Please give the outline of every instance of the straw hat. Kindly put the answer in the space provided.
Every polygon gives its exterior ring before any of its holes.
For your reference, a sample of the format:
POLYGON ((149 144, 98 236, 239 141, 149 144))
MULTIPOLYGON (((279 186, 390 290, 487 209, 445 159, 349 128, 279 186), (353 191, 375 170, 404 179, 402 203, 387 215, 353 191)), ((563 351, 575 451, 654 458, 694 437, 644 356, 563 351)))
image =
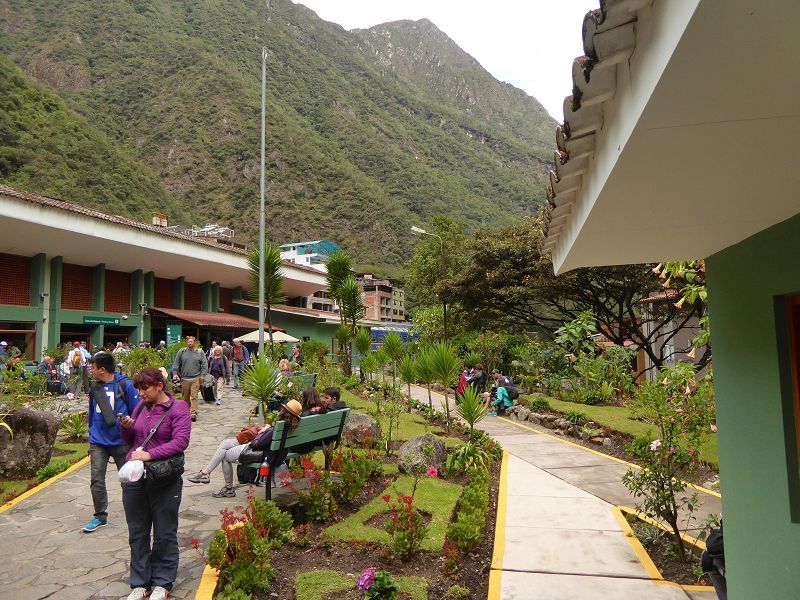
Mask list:
POLYGON ((302 413, 302 406, 299 401, 293 399, 281 405, 289 412, 297 417, 301 417, 302 413))

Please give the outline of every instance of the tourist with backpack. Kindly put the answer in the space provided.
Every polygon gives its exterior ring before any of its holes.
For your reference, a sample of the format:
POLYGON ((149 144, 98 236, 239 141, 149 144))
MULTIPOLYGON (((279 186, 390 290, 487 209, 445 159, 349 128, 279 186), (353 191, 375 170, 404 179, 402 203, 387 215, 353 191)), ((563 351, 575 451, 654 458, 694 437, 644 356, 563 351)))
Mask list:
POLYGON ((130 448, 121 438, 118 419, 131 415, 139 402, 138 392, 128 377, 117 372, 114 358, 111 353, 100 351, 89 359, 92 366, 92 383, 89 388, 89 407, 88 418, 89 432, 90 486, 94 508, 94 518, 82 528, 84 532, 90 533, 107 524, 108 496, 106 486, 106 475, 109 459, 113 459, 119 471, 125 461, 130 448))
POLYGON ((514 386, 510 377, 502 375, 497 368, 492 370, 492 388, 487 397, 487 408, 491 409, 489 413, 490 416, 496 416, 504 414, 505 410, 513 406, 515 401, 519 396, 519 390, 514 386))
POLYGON ((238 339, 234 339, 233 342, 232 356, 233 370, 233 388, 239 388, 239 376, 244 369, 250 362, 250 354, 247 348, 238 339))
POLYGON ((187 346, 181 349, 176 353, 172 368, 173 383, 181 383, 182 398, 190 408, 191 422, 197 421, 198 404, 197 399, 200 381, 208 374, 208 361, 204 352, 196 346, 196 338, 189 335, 186 339, 187 346))
POLYGON ((66 362, 69 367, 69 389, 79 396, 85 391, 84 380, 84 372, 87 361, 81 349, 80 342, 75 341, 73 349, 67 354, 66 362))

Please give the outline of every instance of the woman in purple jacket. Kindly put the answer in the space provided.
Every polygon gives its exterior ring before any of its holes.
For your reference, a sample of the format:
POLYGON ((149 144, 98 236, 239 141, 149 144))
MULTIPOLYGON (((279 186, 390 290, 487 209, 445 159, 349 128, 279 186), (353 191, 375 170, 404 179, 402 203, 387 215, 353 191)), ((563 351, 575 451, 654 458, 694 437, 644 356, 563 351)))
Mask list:
MULTIPOLYGON (((179 559, 179 547, 177 538, 178 516, 182 490, 182 477, 177 477, 174 482, 162 487, 154 488, 145 484, 145 480, 122 484, 123 501, 129 532, 129 543, 131 550, 130 594, 127 600, 139 600, 148 596, 152 600, 166 599, 177 575, 179 559)), ((139 391, 141 405, 134 413, 133 418, 126 416, 120 418, 122 439, 132 447, 126 460, 159 460, 184 452, 189 444, 191 429, 191 418, 188 406, 185 402, 177 402, 174 396, 164 389, 165 381, 161 372, 154 368, 145 368, 134 377, 134 385, 139 391), (156 426, 166 410, 166 415, 145 448, 139 449, 151 428, 156 426)))

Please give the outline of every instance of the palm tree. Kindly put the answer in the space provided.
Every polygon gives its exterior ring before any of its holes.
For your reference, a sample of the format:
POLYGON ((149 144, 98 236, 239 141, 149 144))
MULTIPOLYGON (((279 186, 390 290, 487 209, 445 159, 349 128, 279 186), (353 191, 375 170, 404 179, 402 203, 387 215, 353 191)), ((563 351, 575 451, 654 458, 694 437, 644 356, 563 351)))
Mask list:
POLYGON ((350 276, 352 268, 352 258, 346 253, 342 251, 337 251, 329 255, 327 262, 326 260, 328 291, 332 298, 341 306, 339 291, 344 281, 350 276))
MULTIPOLYGON (((359 354, 360 360, 361 362, 365 358, 372 348, 372 336, 370 330, 364 327, 359 327, 359 328, 354 338, 355 347, 359 354)), ((360 372, 362 384, 364 380, 364 372, 362 368, 360 372)))
POLYGON ((392 331, 383 338, 382 349, 388 360, 392 365, 392 387, 394 392, 396 383, 397 365, 405 353, 405 349, 400 335, 396 332, 392 331))
POLYGON ((433 410, 431 391, 431 385, 435 380, 435 376, 433 372, 432 361, 432 350, 426 346, 418 354, 416 358, 416 379, 427 387, 429 402, 429 407, 433 410))
MULTIPOLYGON (((364 317, 366 309, 361 290, 357 280, 352 275, 348 275, 339 285, 338 290, 338 298, 340 309, 340 316, 343 324, 347 325, 350 333, 349 338, 351 341, 356 334, 358 327, 358 322, 364 317)), ((352 371, 352 352, 348 342, 346 353, 346 374, 350 375, 352 371)))
POLYGON ((470 442, 473 438, 475 424, 481 421, 486 415, 486 410, 480 393, 472 386, 466 388, 462 394, 462 398, 461 403, 456 406, 455 410, 456 414, 464 420, 470 426, 470 442))
POLYGON ((377 368, 377 364, 373 352, 369 352, 361 356, 360 366, 360 370, 363 378, 366 373, 370 381, 372 381, 372 376, 377 368))
POLYGON ((435 381, 444 386, 446 418, 447 423, 446 427, 448 434, 450 431, 450 420, 451 422, 448 394, 449 388, 457 376, 460 370, 460 361, 453 349, 447 342, 439 342, 432 347, 431 356, 432 367, 435 381))
POLYGON ((385 383, 385 368, 389 361, 388 357, 382 347, 372 353, 375 360, 377 366, 380 371, 382 382, 385 383))
MULTIPOLYGON (((279 248, 271 243, 266 241, 264 255, 264 298, 268 328, 270 347, 273 348, 273 336, 271 316, 271 307, 276 304, 280 304, 286 301, 286 295, 283 288, 283 277, 281 273, 282 261, 279 248)), ((251 288, 248 294, 251 300, 259 300, 259 271, 260 265, 258 248, 256 247, 251 252, 248 258, 251 288)))
POLYGON ((406 353, 399 362, 398 367, 398 371, 403 382, 407 384, 409 403, 409 412, 411 409, 411 384, 415 381, 416 371, 416 360, 410 353, 406 353))
POLYGON ((267 404, 274 396, 279 384, 281 377, 280 372, 274 364, 267 362, 258 361, 244 370, 241 376, 242 392, 243 396, 255 399, 259 404, 261 408, 261 415, 266 417, 267 413, 267 404))

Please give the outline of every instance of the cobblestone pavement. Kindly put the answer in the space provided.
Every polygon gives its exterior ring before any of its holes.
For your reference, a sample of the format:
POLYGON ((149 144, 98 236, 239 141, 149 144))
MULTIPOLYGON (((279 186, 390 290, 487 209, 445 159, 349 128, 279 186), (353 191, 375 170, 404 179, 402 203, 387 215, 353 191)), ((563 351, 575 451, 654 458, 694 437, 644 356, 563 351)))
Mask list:
MULTIPOLYGON (((17 600, 50 599, 125 598, 129 592, 129 551, 127 531, 116 467, 111 462, 108 469, 109 513, 108 525, 90 534, 83 533, 81 529, 92 517, 93 511, 89 485, 89 468, 87 464, 0 515, 0 598, 17 600)), ((190 544, 191 538, 198 538, 205 546, 220 523, 220 509, 243 504, 246 488, 240 485, 236 498, 216 499, 210 495, 223 484, 221 470, 216 469, 210 485, 184 483, 179 525, 180 565, 177 579, 170 597, 178 599, 193 598, 205 564, 190 544)), ((193 474, 206 464, 221 439, 235 434, 246 422, 246 415, 253 402, 242 398, 238 390, 226 386, 221 407, 201 402, 198 420, 193 426, 190 446, 186 453, 186 476, 193 474)))

